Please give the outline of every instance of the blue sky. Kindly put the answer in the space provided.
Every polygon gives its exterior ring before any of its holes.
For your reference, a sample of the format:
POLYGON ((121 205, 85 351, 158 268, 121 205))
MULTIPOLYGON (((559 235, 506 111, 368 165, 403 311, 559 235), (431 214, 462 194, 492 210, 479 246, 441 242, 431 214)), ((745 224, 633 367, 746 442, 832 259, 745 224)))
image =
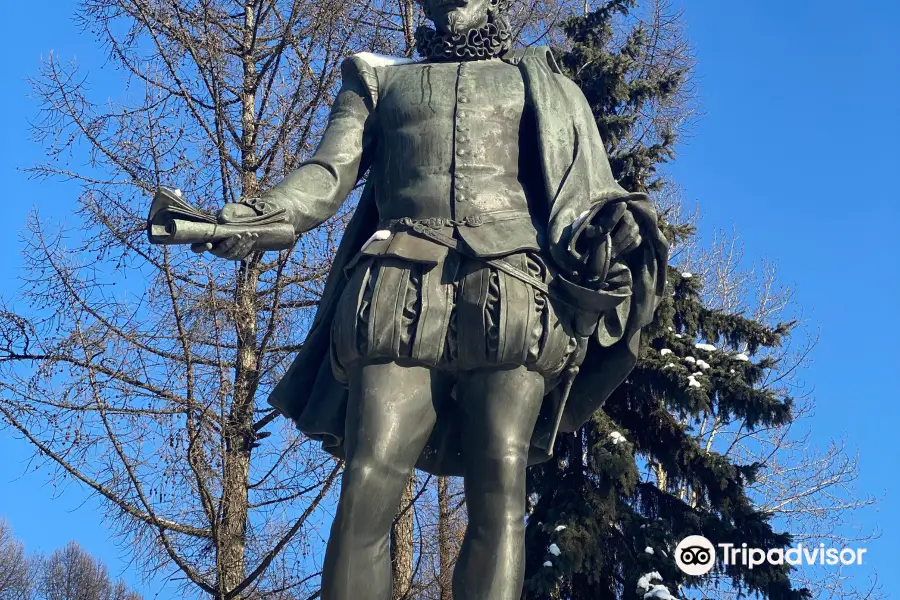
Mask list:
MULTIPOLYGON (((794 286, 807 326, 821 338, 802 377, 814 391, 817 408, 811 424, 814 442, 844 437, 859 452, 861 467, 858 492, 883 498, 878 508, 861 516, 861 526, 880 528, 883 537, 869 545, 867 562, 877 568, 885 588, 900 587, 900 576, 894 566, 894 544, 900 541, 900 493, 896 425, 900 419, 900 367, 897 266, 889 242, 895 240, 898 222, 895 152, 900 136, 900 51, 893 40, 900 17, 900 3, 869 0, 850 5, 829 0, 760 0, 746 1, 684 0, 688 35, 697 50, 697 89, 703 113, 669 171, 703 212, 700 234, 737 227, 749 261, 764 258, 777 262, 781 280, 794 286)), ((0 295, 12 293, 20 262, 18 236, 28 211, 36 205, 44 215, 63 219, 73 208, 74 190, 65 183, 37 183, 20 171, 40 158, 40 148, 29 140, 27 122, 37 111, 25 79, 38 71, 40 57, 52 49, 61 57, 96 66, 92 69, 94 92, 116 96, 116 72, 101 65, 95 42, 73 25, 69 2, 58 0, 4 3, 2 77, 6 89, 0 97, 0 171, 8 189, 4 218, 9 235, 0 238, 0 295)), ((27 448, 3 434, 0 441, 0 515, 6 516, 30 549, 49 551, 73 538, 109 563, 112 571, 136 582, 137 573, 110 540, 102 522, 102 508, 75 486, 60 491, 46 485, 47 477, 29 470, 27 448)), ((170 598, 173 593, 155 582, 139 586, 149 597, 170 598)))

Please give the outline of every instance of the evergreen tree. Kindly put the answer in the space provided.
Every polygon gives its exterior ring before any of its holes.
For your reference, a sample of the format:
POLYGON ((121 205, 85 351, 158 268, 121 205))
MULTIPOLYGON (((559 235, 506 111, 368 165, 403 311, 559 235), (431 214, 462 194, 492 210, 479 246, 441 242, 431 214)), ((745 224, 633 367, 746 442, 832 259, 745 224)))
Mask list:
MULTIPOLYGON (((729 543, 767 549, 791 545, 791 535, 775 532, 768 516, 755 509, 746 491, 761 465, 733 464, 727 456, 700 446, 695 433, 704 416, 712 414, 751 429, 790 421, 792 400, 760 386, 766 373, 776 366, 765 351, 778 346, 791 329, 790 323, 774 327, 703 306, 700 281, 669 266, 667 292, 653 323, 643 332, 639 365, 594 417, 576 433, 560 435, 554 448, 555 460, 530 470, 525 598, 591 600, 681 597, 704 580, 683 575, 671 557, 676 544, 689 535, 703 535, 714 544, 729 543), (656 476, 641 478, 640 471, 651 470, 656 476)), ((690 62, 663 55, 657 23, 633 19, 636 0, 611 0, 587 15, 569 19, 563 26, 571 44, 558 54, 563 69, 580 85, 593 110, 615 174, 625 189, 656 192, 664 185, 656 167, 672 158, 678 123, 665 118, 667 108, 677 103, 689 84, 690 62)), ((735 592, 776 600, 809 598, 808 591, 792 589, 787 566, 725 566, 720 562, 704 582, 716 577, 735 592)), ((668 239, 675 244, 693 235, 693 228, 662 223, 668 239)))

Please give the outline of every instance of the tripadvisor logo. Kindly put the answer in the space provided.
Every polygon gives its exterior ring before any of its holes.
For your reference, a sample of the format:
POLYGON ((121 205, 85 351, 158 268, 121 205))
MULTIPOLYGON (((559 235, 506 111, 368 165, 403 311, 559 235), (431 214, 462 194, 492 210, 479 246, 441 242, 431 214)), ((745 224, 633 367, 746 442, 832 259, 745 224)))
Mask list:
MULTIPOLYGON (((861 565, 866 548, 826 548, 824 544, 814 547, 805 546, 801 543, 794 547, 786 549, 780 548, 765 550, 757 548, 749 548, 746 543, 737 546, 731 543, 721 543, 716 546, 720 549, 719 555, 726 566, 741 565, 752 569, 763 564, 780 565, 786 564, 795 565, 861 565)), ((678 567, 686 574, 697 576, 707 574, 716 562, 716 548, 706 537, 694 535, 686 537, 677 545, 674 558, 678 567)))
POLYGON ((684 538, 677 546, 675 552, 675 560, 678 567, 686 574, 697 576, 706 574, 711 570, 715 562, 715 549, 713 545, 709 540, 702 536, 695 535, 684 538))

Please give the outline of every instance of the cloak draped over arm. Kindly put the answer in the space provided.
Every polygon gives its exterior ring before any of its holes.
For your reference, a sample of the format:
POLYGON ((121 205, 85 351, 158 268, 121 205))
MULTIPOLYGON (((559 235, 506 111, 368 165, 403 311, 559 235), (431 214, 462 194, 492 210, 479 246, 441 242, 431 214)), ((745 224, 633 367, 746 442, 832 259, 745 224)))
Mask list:
MULTIPOLYGON (((625 379, 637 362, 641 328, 649 324, 664 292, 668 245, 659 228, 657 213, 646 194, 626 192, 615 180, 592 110, 578 85, 561 73, 549 49, 532 49, 520 60, 529 99, 535 111, 540 141, 539 146, 549 207, 548 240, 550 253, 559 268, 561 285, 595 306, 604 304, 602 296, 627 294, 629 298, 612 309, 601 312, 584 360, 567 399, 558 399, 559 431, 575 431, 598 410, 606 399, 625 379), (581 215, 615 201, 625 202, 640 230, 643 241, 638 248, 611 264, 607 290, 596 291, 583 288, 566 276, 570 258, 568 246, 574 223, 581 215)), ((533 442, 546 460, 552 453, 552 444, 557 432, 547 421, 538 425, 549 430, 535 432, 533 442)))

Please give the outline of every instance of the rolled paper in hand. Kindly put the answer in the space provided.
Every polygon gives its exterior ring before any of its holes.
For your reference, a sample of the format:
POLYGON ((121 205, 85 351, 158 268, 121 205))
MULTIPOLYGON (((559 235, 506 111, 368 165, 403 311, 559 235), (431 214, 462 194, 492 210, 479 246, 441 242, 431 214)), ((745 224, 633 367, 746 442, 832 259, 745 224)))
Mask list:
POLYGON ((180 219, 173 219, 161 224, 151 224, 149 233, 151 242, 156 244, 167 245, 206 243, 218 243, 232 236, 240 234, 255 233, 258 237, 255 247, 260 250, 282 250, 291 248, 295 242, 294 228, 288 223, 276 223, 256 225, 240 224, 225 224, 189 221, 180 219))
POLYGON ((161 187, 154 197, 147 220, 147 232, 150 243, 166 245, 217 243, 235 235, 252 233, 258 236, 254 247, 259 250, 282 250, 291 248, 296 240, 294 228, 287 220, 286 211, 281 209, 264 213, 238 222, 220 223, 216 216, 192 206, 183 199, 179 191, 161 187))

